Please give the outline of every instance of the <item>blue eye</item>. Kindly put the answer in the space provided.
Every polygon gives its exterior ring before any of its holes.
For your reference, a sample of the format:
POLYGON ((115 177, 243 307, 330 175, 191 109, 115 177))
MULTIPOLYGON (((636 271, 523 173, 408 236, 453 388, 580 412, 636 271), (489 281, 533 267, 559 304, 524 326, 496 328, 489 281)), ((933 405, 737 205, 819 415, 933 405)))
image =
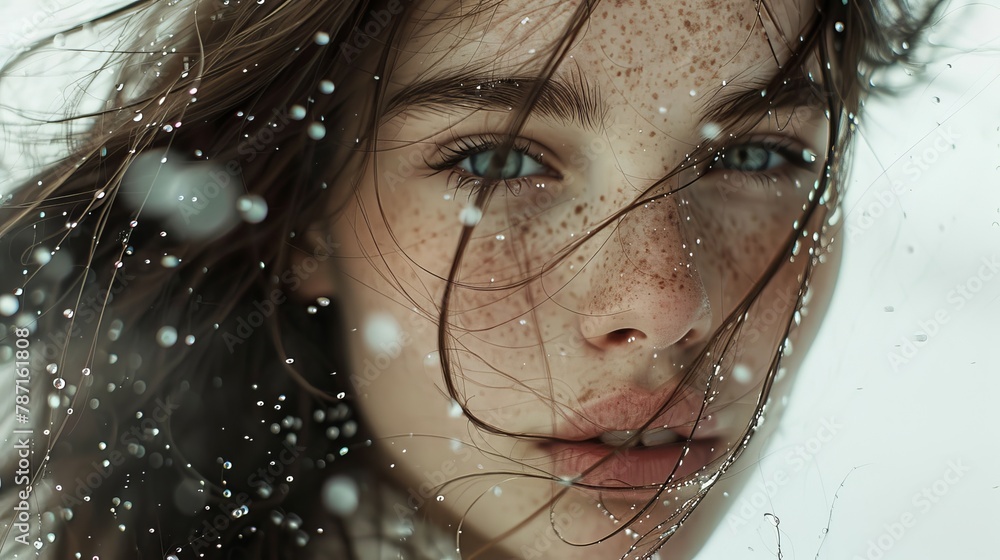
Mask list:
POLYGON ((764 144, 743 144, 724 149, 712 165, 713 168, 723 169, 744 172, 762 172, 774 169, 788 162, 787 158, 779 152, 784 151, 764 144))
POLYGON ((547 173, 547 168, 525 153, 514 149, 510 150, 497 176, 488 176, 491 160, 498 150, 488 149, 470 155, 455 165, 461 169, 472 175, 493 180, 506 180, 535 175, 547 173))

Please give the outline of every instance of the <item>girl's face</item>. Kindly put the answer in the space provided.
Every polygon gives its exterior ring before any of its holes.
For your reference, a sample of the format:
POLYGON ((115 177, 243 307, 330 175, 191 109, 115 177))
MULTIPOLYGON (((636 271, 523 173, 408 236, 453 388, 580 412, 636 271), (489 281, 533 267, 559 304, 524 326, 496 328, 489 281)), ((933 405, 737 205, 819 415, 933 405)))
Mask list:
MULTIPOLYGON (((357 193, 329 226, 340 247, 335 271, 310 281, 309 296, 334 294, 344 308, 357 406, 388 460, 380 467, 406 489, 405 500, 390 516, 405 526, 427 515, 449 529, 467 557, 493 538, 502 544, 484 557, 617 558, 649 530, 658 536, 678 520, 671 515, 705 487, 720 464, 742 445, 767 375, 791 321, 793 354, 781 364, 792 372, 822 312, 836 263, 821 265, 811 280, 809 312, 793 315, 801 281, 824 212, 811 219, 791 261, 785 249, 823 171, 829 126, 821 105, 789 86, 766 116, 739 131, 703 119, 711 109, 759 100, 765 83, 789 57, 814 8, 807 0, 775 1, 758 15, 753 2, 611 2, 599 5, 560 63, 498 172, 489 170, 491 155, 578 7, 578 3, 510 0, 473 15, 450 12, 455 2, 434 2, 419 11, 386 85, 392 107, 379 133, 378 150, 357 193), (705 346, 777 258, 781 265, 754 306, 731 344, 705 346), (458 403, 446 387, 438 344, 438 324, 445 290, 464 226, 476 225, 458 263, 446 318, 451 329, 445 343, 458 403), (562 542, 590 543, 620 531, 594 548, 573 548, 562 542), (673 441, 693 434, 694 441, 677 470, 684 446, 673 441), (485 205, 473 204, 481 188, 494 189, 485 205), (708 387, 714 364, 722 357, 721 368, 708 387), (655 184, 686 162, 688 169, 655 184), (492 428, 478 429, 468 414, 492 428)), ((802 74, 821 75, 812 57, 802 74)))

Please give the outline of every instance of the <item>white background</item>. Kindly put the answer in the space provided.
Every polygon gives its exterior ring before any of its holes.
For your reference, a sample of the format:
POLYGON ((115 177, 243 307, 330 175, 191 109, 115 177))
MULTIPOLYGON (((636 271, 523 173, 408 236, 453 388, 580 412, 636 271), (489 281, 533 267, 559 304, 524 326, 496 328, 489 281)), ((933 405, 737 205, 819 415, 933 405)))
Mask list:
MULTIPOLYGON (((761 457, 744 457, 737 466, 756 470, 747 488, 726 498, 735 502, 727 521, 718 528, 699 559, 777 559, 776 530, 763 516, 767 511, 779 517, 783 559, 888 559, 996 558, 996 537, 1000 522, 1000 382, 1000 276, 977 278, 985 259, 1000 263, 1000 5, 994 0, 964 7, 955 4, 931 39, 938 47, 920 82, 901 98, 872 100, 865 115, 845 205, 846 227, 837 245, 845 259, 831 310, 800 374, 773 441, 761 457), (957 295, 957 286, 966 286, 971 299, 957 295), (919 497, 926 488, 933 500, 919 497), (909 528, 899 521, 911 515, 909 528)), ((30 5, 4 0, 0 7, 0 62, 11 54, 10 47, 57 32, 65 21, 80 22, 113 2, 53 0, 30 5)), ((14 177, 31 162, 1 139, 0 194, 8 191, 14 177)), ((58 109, 61 97, 56 87, 47 102, 32 98, 33 107, 58 109)), ((12 94, 0 83, 0 95, 12 94)), ((76 67, 89 58, 79 54, 76 67)))

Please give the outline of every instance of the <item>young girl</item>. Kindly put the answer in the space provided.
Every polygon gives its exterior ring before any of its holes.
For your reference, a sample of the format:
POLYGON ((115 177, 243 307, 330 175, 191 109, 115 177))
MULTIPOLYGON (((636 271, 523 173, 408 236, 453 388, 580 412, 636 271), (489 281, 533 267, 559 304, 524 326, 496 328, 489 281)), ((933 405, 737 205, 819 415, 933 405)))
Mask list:
MULTIPOLYGON (((102 30, 125 17, 143 24, 134 45, 115 47, 115 84, 87 92, 110 100, 72 140, 69 157, 7 194, 2 207, 4 347, 18 392, 7 430, 14 444, 3 489, 14 513, 2 545, 3 553, 51 558, 691 558, 720 520, 726 504, 713 490, 721 481, 733 485, 736 460, 760 446, 824 313, 837 271, 841 184, 848 150, 872 72, 905 60, 936 8, 851 1, 536 3, 526 1, 250 2, 137 2, 91 23, 102 30)), ((8 69, 31 63, 33 50, 8 69)))

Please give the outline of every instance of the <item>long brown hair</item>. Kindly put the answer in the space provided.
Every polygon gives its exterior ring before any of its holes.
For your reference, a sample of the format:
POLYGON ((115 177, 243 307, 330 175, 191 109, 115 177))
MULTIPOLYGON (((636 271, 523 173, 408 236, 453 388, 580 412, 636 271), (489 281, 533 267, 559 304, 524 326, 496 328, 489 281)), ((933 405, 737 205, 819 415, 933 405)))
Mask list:
MULTIPOLYGON (((41 443, 47 453, 32 475, 36 490, 53 516, 37 522, 55 533, 55 556, 113 557, 205 554, 245 558, 297 558, 317 526, 340 541, 344 556, 356 556, 342 522, 321 512, 313 492, 331 472, 357 469, 374 450, 365 428, 353 415, 344 348, 328 348, 342 330, 335 300, 319 302, 311 310, 284 304, 282 293, 314 272, 293 267, 295 253, 317 268, 332 256, 330 243, 309 229, 324 219, 332 196, 342 201, 351 195, 374 148, 385 107, 385 85, 406 24, 417 7, 397 0, 366 2, 303 1, 159 3, 141 0, 92 21, 96 25, 137 15, 149 31, 166 24, 172 34, 137 38, 134 45, 113 54, 108 66, 120 68, 119 85, 107 91, 110 109, 64 119, 92 119, 95 125, 67 139, 66 157, 21 186, 0 206, 0 239, 11 262, 3 266, 3 289, 18 294, 21 311, 12 321, 31 328, 36 360, 51 366, 35 380, 48 385, 59 379, 41 443), (176 162, 197 170, 204 183, 181 187, 189 216, 215 225, 186 238, 176 215, 158 214, 145 193, 130 194, 129 169, 145 156, 166 174, 176 162), (227 222, 217 206, 238 200, 249 210, 267 207, 267 219, 227 222)), ((834 196, 873 72, 907 60, 938 4, 916 13, 906 3, 820 1, 791 58, 762 89, 772 93, 737 111, 707 116, 713 121, 735 128, 761 120, 789 80, 804 80, 804 58, 818 52, 828 74, 815 92, 828 106, 832 127, 825 180, 834 196)), ((542 79, 550 78, 597 3, 583 3, 564 34, 556 40, 542 79)), ((722 347, 730 340, 741 317, 774 272, 773 267, 707 346, 722 347)), ((441 320, 439 342, 446 381, 455 401, 462 402, 449 354, 450 326, 441 320)), ((507 139, 520 129, 538 99, 532 91, 510 123, 507 139)), ((6 80, 45 49, 41 43, 7 66, 6 80)), ((505 432, 467 410, 470 421, 483 430, 505 432)), ((818 199, 803 215, 826 212, 818 199)), ((762 402, 779 363, 776 359, 762 393, 762 402)), ((449 291, 461 261, 461 248, 449 279, 449 291)), ((486 12, 495 1, 478 4, 471 13, 486 12)), ((447 317, 449 293, 445 293, 440 316, 447 317)), ((486 206, 488 191, 483 189, 477 205, 486 206)), ((642 196, 622 214, 649 201, 642 196)), ((470 225, 463 233, 463 247, 473 233, 470 225)))

